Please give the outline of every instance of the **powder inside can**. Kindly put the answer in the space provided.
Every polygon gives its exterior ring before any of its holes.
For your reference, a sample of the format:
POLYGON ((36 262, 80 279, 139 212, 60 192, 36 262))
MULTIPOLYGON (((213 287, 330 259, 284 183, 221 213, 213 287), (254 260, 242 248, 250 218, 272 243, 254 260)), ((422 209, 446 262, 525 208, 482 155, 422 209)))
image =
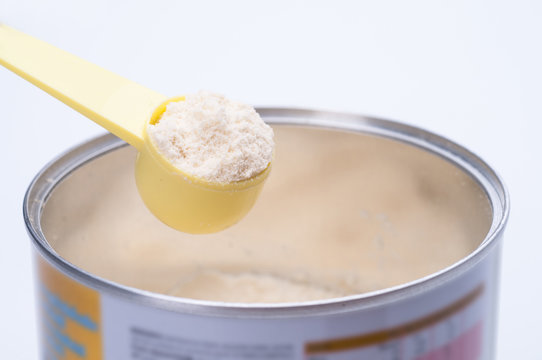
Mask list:
POLYGON ((157 123, 148 125, 147 132, 161 154, 180 170, 186 173, 210 182, 227 183, 249 179, 266 169, 272 158, 274 146, 273 131, 261 118, 252 106, 230 100, 221 95, 207 92, 199 92, 193 95, 187 95, 184 101, 168 103, 166 110, 157 123))
POLYGON ((136 149, 127 147, 105 154, 75 170, 55 188, 43 211, 42 224, 49 245, 64 259, 91 274, 122 285, 177 297, 235 303, 277 303, 321 300, 382 290, 428 276, 459 261, 476 249, 491 227, 492 206, 478 182, 452 163, 415 146, 374 135, 304 126, 274 125, 274 135, 277 146, 273 162, 273 170, 257 203, 242 222, 218 233, 199 235, 181 233, 165 225, 149 213, 138 194, 133 174, 136 149))

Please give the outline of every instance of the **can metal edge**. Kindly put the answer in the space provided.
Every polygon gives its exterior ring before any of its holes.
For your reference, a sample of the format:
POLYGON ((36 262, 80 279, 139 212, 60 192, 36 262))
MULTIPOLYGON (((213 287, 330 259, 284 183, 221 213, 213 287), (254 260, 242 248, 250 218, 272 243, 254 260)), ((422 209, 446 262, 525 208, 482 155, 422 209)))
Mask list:
POLYGON ((32 181, 25 195, 23 206, 23 215, 27 230, 40 254, 49 262, 66 274, 92 288, 110 293, 137 303, 170 311, 209 316, 250 317, 266 318, 319 316, 331 313, 335 314, 381 306, 402 298, 413 296, 430 290, 451 278, 455 278, 477 264, 490 249, 500 241, 509 215, 509 194, 500 177, 489 165, 476 155, 463 147, 446 138, 420 128, 393 121, 358 115, 301 109, 269 108, 257 108, 265 121, 272 124, 307 125, 340 130, 350 130, 389 138, 407 143, 424 149, 444 158, 464 170, 477 181, 487 194, 493 209, 493 219, 491 227, 483 242, 476 250, 458 262, 442 270, 419 279, 393 287, 362 294, 333 299, 298 303, 260 304, 226 303, 178 298, 128 287, 95 276, 71 264, 57 255, 47 243, 39 222, 42 209, 32 200, 35 195, 42 194, 44 201, 56 185, 48 176, 58 167, 62 169, 55 174, 57 182, 80 166, 98 156, 126 145, 120 140, 109 134, 93 139, 66 152, 45 166, 32 181), (67 169, 65 162, 69 160, 71 164, 67 169), (48 186, 39 185, 45 182, 48 186))

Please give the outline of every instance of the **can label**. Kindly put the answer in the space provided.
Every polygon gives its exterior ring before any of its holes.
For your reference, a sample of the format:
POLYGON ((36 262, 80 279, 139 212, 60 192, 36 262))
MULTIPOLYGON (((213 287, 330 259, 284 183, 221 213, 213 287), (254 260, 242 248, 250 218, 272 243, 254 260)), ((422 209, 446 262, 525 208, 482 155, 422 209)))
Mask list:
POLYGON ((39 277, 38 292, 40 307, 42 347, 45 351, 45 359, 64 359, 69 360, 74 359, 102 360, 102 349, 100 299, 100 294, 96 291, 87 287, 68 277, 57 270, 40 257, 37 262, 39 277))
POLYGON ((482 283, 465 296, 444 308, 412 322, 393 328, 367 334, 309 343, 305 345, 305 351, 309 359, 333 358, 342 358, 328 355, 334 353, 349 353, 356 358, 380 358, 387 353, 385 358, 426 360, 439 359, 456 359, 471 360, 478 359, 481 353, 483 321, 477 314, 476 304, 484 291, 484 287, 482 283))
POLYGON ((493 253, 461 276, 428 292, 362 310, 338 311, 334 314, 275 317, 242 317, 210 316, 171 311, 146 305, 107 293, 100 293, 64 275, 38 255, 41 316, 43 323, 43 359, 65 359, 116 360, 120 359, 155 360, 255 360, 299 359, 312 360, 380 359, 385 360, 463 360, 490 359, 492 356, 495 296, 495 278, 492 274, 497 256, 493 253))

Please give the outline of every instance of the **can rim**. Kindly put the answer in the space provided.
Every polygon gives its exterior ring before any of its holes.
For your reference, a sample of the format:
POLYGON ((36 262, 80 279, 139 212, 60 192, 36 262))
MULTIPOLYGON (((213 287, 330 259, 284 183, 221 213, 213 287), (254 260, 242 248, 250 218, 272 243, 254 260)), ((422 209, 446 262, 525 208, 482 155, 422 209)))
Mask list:
POLYGON ((93 159, 128 144, 110 134, 100 136, 70 149, 44 166, 34 178, 26 191, 23 203, 23 215, 27 231, 40 254, 50 263, 71 277, 92 288, 150 306, 171 311, 210 316, 245 317, 274 317, 314 316, 331 313, 335 314, 379 306, 428 291, 442 283, 463 273, 480 261, 501 237, 509 216, 510 201, 508 192, 501 178, 484 160, 460 145, 444 137, 417 127, 394 121, 353 114, 294 108, 257 108, 258 113, 270 124, 309 126, 346 131, 360 132, 392 139, 418 147, 437 155, 459 167, 474 179, 486 193, 492 208, 492 223, 486 237, 474 251, 454 264, 421 278, 392 287, 365 293, 330 299, 302 302, 276 303, 230 303, 189 299, 151 292, 119 284, 93 275, 77 267, 58 255, 48 243, 42 231, 40 221, 43 208, 54 187, 73 171, 93 159))

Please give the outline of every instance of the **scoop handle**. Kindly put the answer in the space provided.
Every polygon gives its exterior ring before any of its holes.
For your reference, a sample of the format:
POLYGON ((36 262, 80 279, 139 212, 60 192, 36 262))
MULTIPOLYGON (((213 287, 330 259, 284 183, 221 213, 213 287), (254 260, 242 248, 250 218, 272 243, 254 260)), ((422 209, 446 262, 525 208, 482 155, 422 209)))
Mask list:
POLYGON ((165 96, 46 43, 0 23, 0 64, 53 96, 135 147, 139 149, 143 146, 143 137, 146 122, 148 122, 154 109, 167 100, 165 96))

